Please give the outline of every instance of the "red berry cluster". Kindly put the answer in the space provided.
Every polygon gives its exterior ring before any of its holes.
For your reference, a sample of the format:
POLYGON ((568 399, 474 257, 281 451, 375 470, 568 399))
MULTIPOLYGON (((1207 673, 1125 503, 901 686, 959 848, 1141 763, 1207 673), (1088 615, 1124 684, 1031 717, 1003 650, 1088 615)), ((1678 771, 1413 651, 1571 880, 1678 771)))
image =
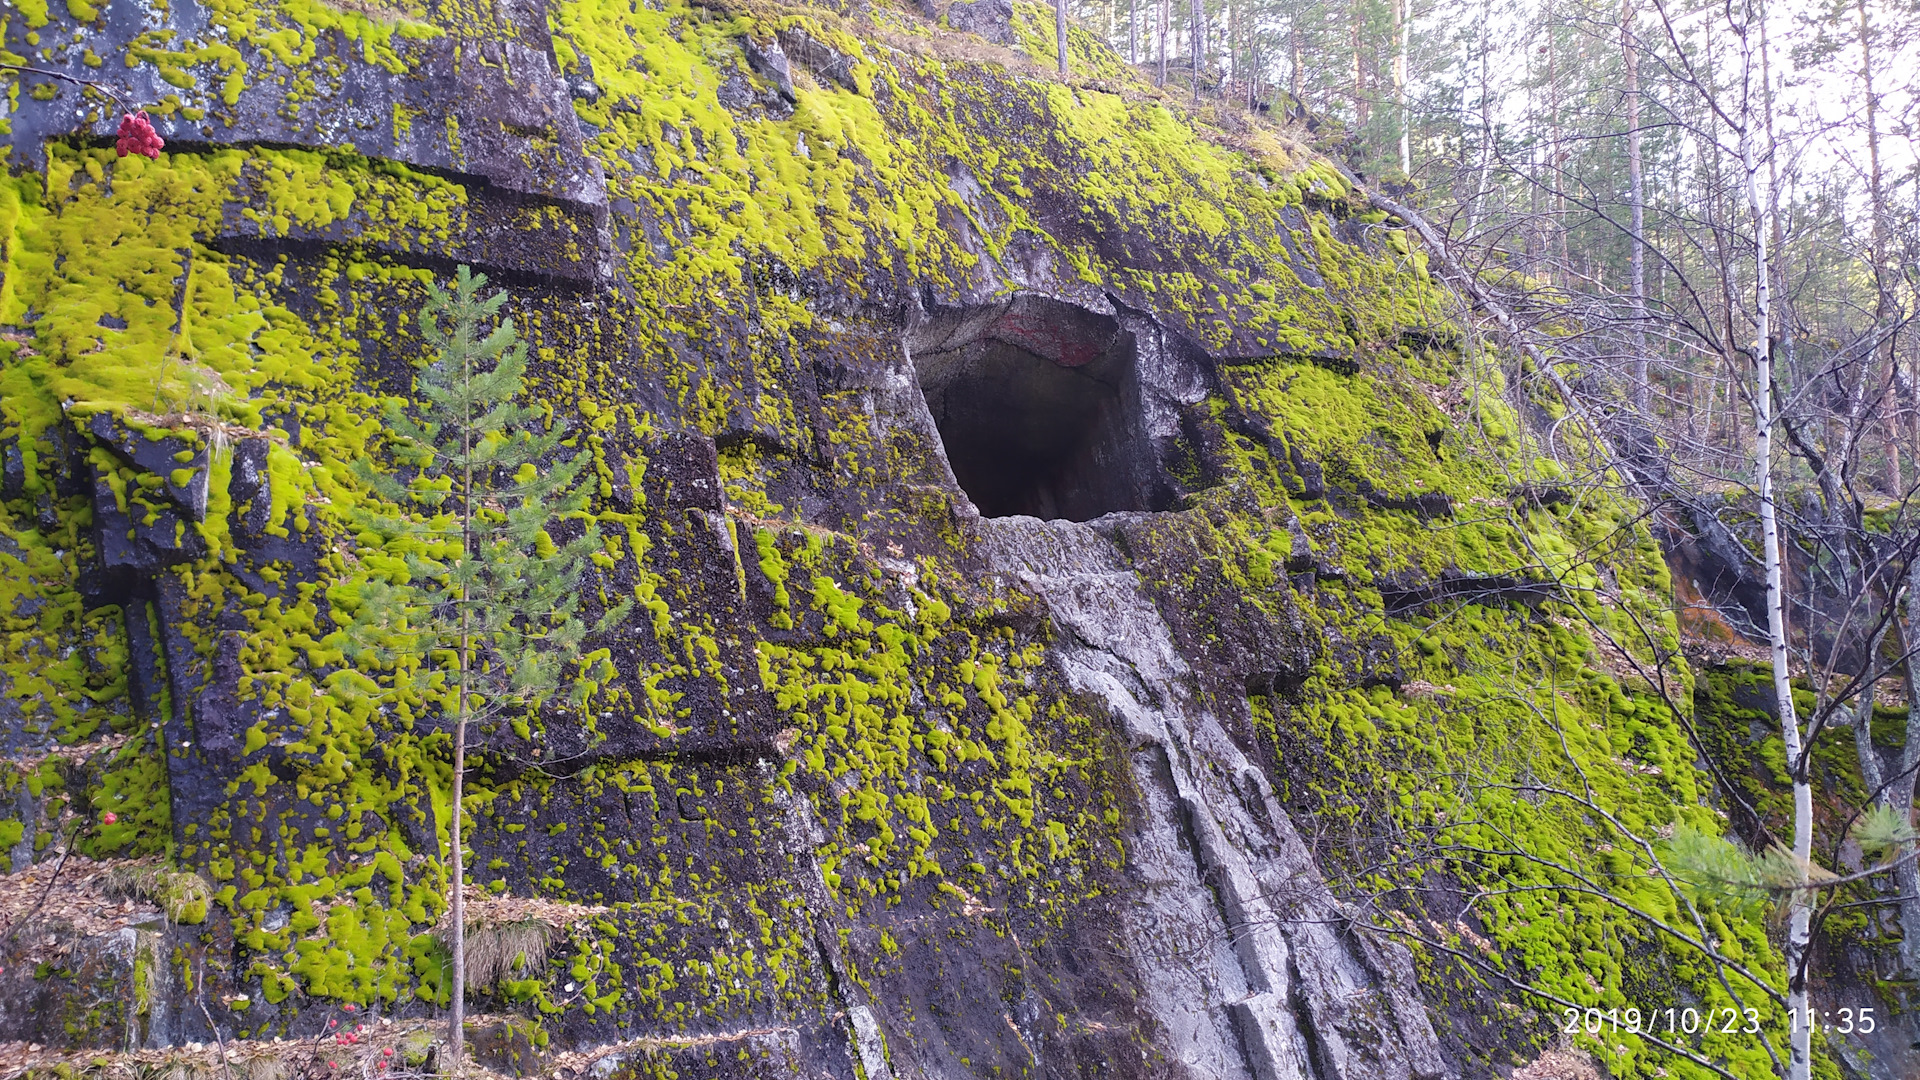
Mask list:
MULTIPOLYGON (((328 1031, 335 1032, 332 1037, 340 1045, 352 1045, 359 1042, 366 1027, 364 1023, 355 1025, 351 1030, 334 1031, 340 1027, 340 1022, 337 1018, 328 1020, 328 1031)), ((357 1011, 357 1006, 347 1002, 344 1006, 345 1011, 352 1013, 357 1011)))
POLYGON ((131 153, 145 156, 151 159, 157 159, 165 144, 154 130, 145 110, 135 113, 124 114, 119 127, 116 148, 119 156, 124 157, 131 153))

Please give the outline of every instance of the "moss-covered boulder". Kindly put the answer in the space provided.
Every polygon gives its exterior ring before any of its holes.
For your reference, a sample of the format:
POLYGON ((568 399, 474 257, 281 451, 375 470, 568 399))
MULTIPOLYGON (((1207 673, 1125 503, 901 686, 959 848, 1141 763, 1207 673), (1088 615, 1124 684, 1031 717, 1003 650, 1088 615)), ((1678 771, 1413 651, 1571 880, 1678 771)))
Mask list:
MULTIPOLYGON (((576 658, 591 698, 482 731, 466 791, 469 889, 572 909, 540 956, 519 952, 474 999, 596 1075, 1444 1077, 1515 1065, 1560 1036, 1540 1002, 1475 979, 1449 948, 1579 1003, 1715 1002, 1726 991, 1687 956, 1553 868, 1624 869, 1598 820, 1521 786, 1581 782, 1617 819, 1646 832, 1711 815, 1684 736, 1631 671, 1675 671, 1666 568, 1630 505, 1526 497, 1560 479, 1419 255, 1334 167, 1264 125, 1169 104, 1091 40, 1075 40, 1076 77, 1046 77, 1052 20, 1023 5, 946 13, 1001 45, 902 10, 613 0, 87 4, 17 3, 4 22, 4 59, 99 82, 149 109, 169 147, 158 160, 114 155, 106 98, 44 74, 12 76, 0 296, 0 732, 12 757, 0 830, 16 874, 72 848, 99 861, 159 857, 212 883, 205 922, 159 927, 169 977, 106 1021, 37 1040, 77 1061, 116 1045, 338 1037, 342 1018, 430 1018, 447 1004, 448 721, 420 695, 344 692, 402 685, 398 668, 354 667, 341 633, 364 581, 398 572, 404 552, 352 512, 373 500, 349 464, 388 461, 381 403, 411 394, 424 284, 464 263, 490 275, 533 351, 533 399, 590 459, 603 552, 583 590, 591 607, 632 600, 634 616, 576 658)), ((1626 1036, 1588 1041, 1618 1077, 1684 1067, 1626 1036)), ((44 1000, 65 974, 7 960, 0 1001, 44 1000)), ((1722 929, 1758 968, 1772 963, 1756 926, 1722 929)), ((1707 1052, 1739 1064, 1759 1049, 1710 1036, 1707 1052)), ((1673 898, 1637 885, 1636 904, 1669 913, 1673 898)))

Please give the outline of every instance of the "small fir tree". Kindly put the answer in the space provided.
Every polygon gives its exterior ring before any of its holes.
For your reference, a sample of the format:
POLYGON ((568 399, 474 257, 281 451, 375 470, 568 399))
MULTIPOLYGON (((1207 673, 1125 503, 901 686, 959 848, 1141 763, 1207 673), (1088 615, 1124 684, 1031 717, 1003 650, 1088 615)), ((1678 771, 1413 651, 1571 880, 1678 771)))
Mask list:
MULTIPOLYGON (((393 694, 424 701, 452 721, 450 902, 452 973, 449 1043, 451 1068, 459 1071, 464 1050, 465 928, 461 807, 469 727, 511 718, 517 731, 545 704, 562 696, 582 706, 592 686, 576 657, 589 628, 581 614, 580 584, 591 556, 602 545, 590 519, 576 539, 557 545, 548 530, 565 518, 585 519, 586 492, 578 482, 586 458, 564 453, 565 426, 519 404, 527 352, 511 321, 496 317, 506 294, 480 295, 488 279, 461 265, 451 291, 434 284, 418 322, 429 352, 418 377, 419 402, 412 410, 390 401, 384 417, 397 469, 388 473, 361 459, 355 474, 392 508, 361 515, 362 539, 377 535, 389 558, 347 602, 348 656, 394 672, 393 694)), ((590 631, 604 630, 623 616, 626 604, 606 610, 590 631)))

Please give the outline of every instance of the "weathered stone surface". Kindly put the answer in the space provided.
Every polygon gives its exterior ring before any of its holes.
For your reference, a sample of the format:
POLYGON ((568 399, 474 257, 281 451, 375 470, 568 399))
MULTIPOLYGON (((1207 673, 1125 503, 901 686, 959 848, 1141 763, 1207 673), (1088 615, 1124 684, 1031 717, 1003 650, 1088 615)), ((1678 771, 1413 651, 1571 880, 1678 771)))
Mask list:
MULTIPOLYGON (((1425 995, 1445 964, 1405 952, 1388 917, 1354 909, 1322 870, 1371 856, 1388 832, 1323 828, 1353 804, 1411 831, 1430 826, 1412 797, 1459 759, 1427 757, 1420 725, 1471 724, 1472 710, 1393 696, 1415 676, 1444 681, 1451 653, 1411 649, 1431 608, 1511 619, 1512 666, 1579 665, 1539 623, 1525 546, 1469 514, 1522 451, 1464 442, 1431 387, 1461 378, 1427 277, 1382 254, 1356 193, 1299 148, 1231 149, 1152 99, 1020 78, 1000 63, 906 50, 878 12, 723 11, 681 4, 445 0, 393 12, 323 5, 123 6, 47 17, 46 63, 154 104, 171 153, 158 162, 113 157, 71 86, 23 92, 11 115, 9 297, 1 435, 0 560, 32 587, 10 606, 0 711, 12 747, 95 746, 69 792, 10 801, 17 861, 47 858, 54 827, 99 857, 170 857, 216 883, 213 917, 171 939, 198 962, 194 986, 159 984, 135 1044, 322 1035, 347 1006, 421 1020, 444 1008, 448 716, 421 687, 431 656, 356 660, 339 633, 365 585, 404 566, 355 463, 397 472, 380 407, 413 395, 423 280, 468 263, 488 272, 530 348, 529 398, 567 427, 606 549, 578 588, 591 614, 630 600, 632 616, 582 647, 587 697, 475 726, 466 811, 470 887, 583 911, 523 973, 471 991, 473 1007, 529 1025, 488 1050, 503 1069, 542 1069, 536 1032, 594 1076, 1079 1076, 1436 1080, 1545 1037, 1499 1020, 1467 1037, 1425 995), (187 346, 234 394, 182 401, 156 438, 144 428, 187 346), (101 671, 41 662, 86 642, 101 671), (1381 793, 1343 785, 1347 767, 1378 770, 1381 793)), ((986 0, 949 7, 947 24, 1008 44, 1033 12, 986 0)), ((127 1011, 106 960, 17 999, 38 1010, 98 989, 127 1011)), ((98 1048, 110 1023, 41 1031, 43 1043, 98 1048)))
POLYGON ((1013 6, 1010 0, 961 0, 948 6, 946 13, 947 23, 954 30, 977 34, 990 41, 1007 44, 1012 42, 1014 35, 1012 26, 1013 6))
MULTIPOLYGON (((111 7, 103 18, 76 20, 79 33, 52 58, 36 57, 37 65, 81 80, 101 77, 84 55, 118 54, 133 40, 166 41, 161 57, 108 75, 105 81, 128 103, 176 100, 204 116, 163 118, 155 126, 173 144, 225 145, 259 143, 352 148, 365 155, 478 176, 510 191, 589 206, 605 205, 604 179, 597 163, 585 156, 568 89, 556 71, 543 7, 534 3, 463 7, 449 2, 428 8, 425 19, 383 29, 343 9, 218 9, 129 6, 111 7), (184 94, 166 75, 224 52, 219 68, 231 82, 197 81, 184 94), (396 123, 395 116, 419 118, 419 123, 396 123)), ((12 118, 16 161, 37 167, 45 140, 75 132, 75 119, 99 108, 77 86, 41 77, 53 93, 27 99, 12 118)), ((119 113, 104 109, 80 129, 105 134, 117 127, 119 113)))
MULTIPOLYGON (((1057 627, 1071 636, 1060 661, 1076 688, 1105 699, 1127 734, 1137 787, 1152 794, 1132 849, 1153 855, 1132 869, 1157 886, 1145 892, 1159 901, 1136 912, 1130 936, 1143 948, 1193 917, 1194 907, 1211 908, 1191 937, 1232 942, 1230 953, 1216 950, 1191 987, 1161 989, 1164 1009, 1186 996, 1189 1009, 1227 988, 1244 988, 1238 997, 1215 998, 1173 1052, 1183 1060, 1205 1059, 1218 1074, 1267 1078, 1323 1077, 1439 1077, 1450 1073, 1417 996, 1405 958, 1370 966, 1368 949, 1335 929, 1344 917, 1265 779, 1198 697, 1200 687, 1166 623, 1116 546, 1087 526, 1013 518, 991 526, 989 546, 997 563, 1041 593, 1057 627)), ((1164 962, 1147 961, 1137 975, 1147 986, 1169 977, 1164 962)), ((1125 531, 1126 519, 1108 518, 1106 529, 1125 531)))

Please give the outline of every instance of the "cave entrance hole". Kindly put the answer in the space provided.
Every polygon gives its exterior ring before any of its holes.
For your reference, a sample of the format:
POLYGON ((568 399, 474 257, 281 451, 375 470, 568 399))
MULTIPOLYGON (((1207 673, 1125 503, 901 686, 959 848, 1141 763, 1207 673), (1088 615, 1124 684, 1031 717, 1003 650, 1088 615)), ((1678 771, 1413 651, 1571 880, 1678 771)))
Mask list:
POLYGON ((956 481, 984 517, 1026 516, 1084 521, 1113 512, 1160 509, 1152 498, 1155 457, 1141 421, 1135 339, 1112 315, 1041 297, 1020 297, 1003 306, 948 313, 929 322, 915 337, 914 360, 918 380, 956 481))

